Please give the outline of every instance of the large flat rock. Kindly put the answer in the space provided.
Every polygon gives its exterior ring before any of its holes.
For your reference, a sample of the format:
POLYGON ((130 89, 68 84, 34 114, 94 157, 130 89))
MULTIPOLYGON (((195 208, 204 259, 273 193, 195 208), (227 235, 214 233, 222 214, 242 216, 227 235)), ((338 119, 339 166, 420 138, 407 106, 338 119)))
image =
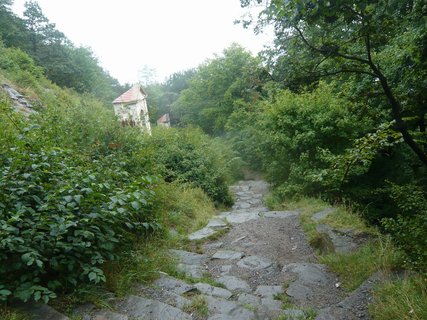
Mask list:
POLYGON ((210 228, 206 227, 204 228, 199 230, 189 235, 188 238, 191 241, 202 240, 207 238, 215 234, 216 232, 216 231, 210 228))
POLYGON ((192 318, 190 315, 175 307, 168 305, 156 300, 146 299, 141 297, 133 296, 128 296, 123 302, 118 305, 119 311, 135 319, 142 320, 174 320, 178 319, 187 320, 191 320, 192 318))
POLYGON ((259 285, 255 291, 255 294, 264 298, 274 298, 275 295, 285 292, 282 286, 273 286, 261 285, 260 287, 259 285))
POLYGON ((116 313, 109 310, 99 310, 101 311, 97 311, 94 313, 88 318, 83 317, 84 320, 88 319, 93 320, 128 320, 128 316, 123 314, 116 313))
POLYGON ((320 264, 304 263, 291 263, 283 267, 282 272, 289 272, 296 273, 298 277, 297 281, 305 285, 328 285, 330 282, 330 276, 326 270, 325 266, 320 264))
POLYGON ((251 290, 249 284, 245 281, 237 277, 228 275, 220 276, 217 280, 218 282, 223 284, 228 290, 232 291, 247 292, 251 292, 251 290))
POLYGON ((316 221, 316 222, 321 220, 326 217, 330 214, 336 211, 336 208, 331 208, 333 207, 322 210, 316 213, 312 216, 312 220, 316 221))
POLYGON ((271 266, 272 266, 273 262, 266 258, 253 255, 255 256, 249 256, 245 257, 237 263, 238 266, 242 268, 246 268, 252 270, 258 270, 265 269, 271 266))
POLYGON ((295 211, 268 211, 262 214, 266 218, 281 218, 283 219, 291 217, 298 216, 299 214, 299 212, 295 211))
POLYGON ((193 286, 202 293, 206 295, 208 295, 225 299, 227 299, 231 298, 232 294, 230 291, 225 289, 209 285, 210 284, 202 283, 197 283, 193 286))
POLYGON ((247 293, 241 293, 239 296, 237 301, 242 305, 249 305, 255 308, 259 308, 259 307, 261 303, 261 298, 247 293))
POLYGON ((169 251, 171 252, 171 254, 178 258, 181 263, 188 264, 198 265, 202 264, 206 261, 207 257, 206 255, 200 254, 195 253, 182 250, 177 250, 173 249, 169 251))
POLYGON ((358 248, 358 244, 353 237, 353 230, 336 229, 324 224, 320 224, 316 226, 316 231, 329 237, 330 241, 332 242, 334 251, 340 253, 347 253, 355 250, 358 248))
POLYGON ((219 299, 210 296, 206 296, 206 300, 210 314, 222 314, 228 317, 224 319, 237 319, 241 320, 246 319, 250 320, 251 319, 256 319, 254 312, 242 307, 234 301, 230 301, 219 299))
POLYGON ((244 253, 231 250, 220 250, 216 252, 215 253, 212 257, 212 259, 232 260, 240 260, 244 255, 244 253))
POLYGON ((243 223, 260 218, 258 209, 254 211, 247 211, 237 212, 226 216, 226 220, 231 224, 239 224, 243 223))
POLYGON ((215 230, 221 230, 227 228, 228 225, 227 224, 224 220, 224 219, 217 217, 219 218, 214 218, 210 220, 209 221, 208 225, 205 227, 215 230))
POLYGON ((195 290, 195 287, 190 285, 183 281, 166 275, 162 274, 160 278, 155 281, 154 284, 158 287, 164 290, 167 290, 176 294, 181 295, 188 292, 195 290))

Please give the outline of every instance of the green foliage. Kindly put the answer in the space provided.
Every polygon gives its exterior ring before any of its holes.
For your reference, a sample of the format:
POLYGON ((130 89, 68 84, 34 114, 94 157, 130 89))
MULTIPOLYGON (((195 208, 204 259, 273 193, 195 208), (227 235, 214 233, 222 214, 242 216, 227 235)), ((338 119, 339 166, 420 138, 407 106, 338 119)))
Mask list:
MULTIPOLYGON (((11 110, 9 99, 1 95, 0 134, 0 249, 0 300, 6 300, 13 297, 26 301, 30 299, 45 302, 55 297, 57 293, 70 290, 79 283, 99 283, 106 280, 102 267, 105 262, 116 258, 117 250, 161 228, 153 211, 156 207, 153 187, 157 180, 147 173, 146 163, 134 150, 142 144, 132 144, 129 140, 135 141, 128 129, 119 126, 111 113, 103 108, 101 104, 89 98, 84 99, 52 86, 47 90, 40 89, 40 84, 50 84, 38 72, 31 60, 22 51, 16 50, 18 54, 2 56, 3 60, 9 63, 8 74, 15 70, 24 79, 30 79, 28 92, 34 93, 33 89, 41 93, 46 107, 29 121, 11 110), (113 141, 118 142, 118 146, 109 147, 113 141), (28 64, 18 63, 25 57, 28 64), (87 103, 93 103, 92 108, 88 107, 87 103)), ((0 48, 9 54, 15 50, 0 48)))
POLYGON ((355 117, 345 109, 348 103, 345 99, 334 98, 330 86, 322 85, 316 91, 297 95, 288 91, 278 92, 273 101, 264 103, 264 107, 257 123, 261 142, 261 149, 266 156, 263 159, 263 165, 270 180, 276 185, 281 187, 276 191, 283 195, 308 194, 316 194, 324 190, 332 190, 336 188, 336 181, 331 180, 328 169, 331 165, 330 159, 331 155, 337 155, 344 151, 350 144, 361 124, 357 122, 355 117))
POLYGON ((160 165, 160 172, 168 182, 178 181, 182 183, 187 183, 191 186, 200 188, 214 201, 218 204, 230 205, 233 201, 229 192, 227 183, 230 175, 230 170, 235 168, 235 162, 239 160, 231 151, 224 148, 218 148, 216 143, 210 138, 199 130, 190 128, 179 130, 171 128, 167 129, 157 128, 159 129, 154 131, 151 139, 147 142, 156 152, 152 153, 156 163, 160 165))
POLYGON ((259 61, 237 44, 233 44, 228 48, 223 51, 223 55, 209 61, 199 67, 194 75, 190 80, 188 84, 188 88, 182 91, 179 97, 173 106, 173 113, 179 120, 182 125, 191 125, 201 127, 206 133, 219 135, 224 133, 224 128, 231 114, 240 100, 247 101, 251 101, 257 97, 257 93, 251 89, 260 84, 259 73, 260 66, 259 61))
POLYGON ((7 74, 9 79, 17 82, 23 86, 37 87, 39 83, 43 77, 43 73, 42 68, 36 66, 32 58, 19 49, 13 48, 5 48, 3 44, 0 41, 0 69, 7 74))
POLYGON ((389 272, 394 269, 400 264, 401 256, 397 250, 393 246, 391 240, 386 238, 366 245, 353 252, 346 254, 341 254, 335 253, 323 256, 320 257, 320 262, 327 265, 333 271, 340 275, 340 279, 344 288, 349 291, 353 291, 357 288, 374 273, 379 270, 383 272, 389 272))
POLYGON ((425 277, 417 275, 412 275, 404 279, 396 280, 389 280, 375 289, 373 296, 374 296, 373 303, 369 305, 369 311, 372 317, 379 320, 398 319, 422 320, 427 318, 427 283, 425 277))
POLYGON ((208 196, 200 188, 194 188, 174 182, 169 184, 165 183, 159 185, 156 189, 156 193, 160 204, 158 210, 167 214, 163 218, 163 224, 167 225, 170 229, 176 230, 180 234, 184 236, 205 226, 210 218, 214 213, 215 209, 208 196))
POLYGON ((164 83, 153 83, 145 87, 147 94, 147 102, 149 106, 150 119, 154 123, 158 118, 167 113, 169 113, 172 125, 175 125, 179 120, 176 115, 172 111, 172 106, 179 97, 182 91, 188 88, 189 82, 195 73, 194 68, 180 72, 173 73, 164 83))
POLYGON ((182 232, 190 230, 212 213, 213 205, 201 189, 191 189, 192 185, 202 187, 221 204, 232 201, 227 188, 228 172, 239 163, 228 147, 196 130, 171 130, 153 137, 142 135, 138 128, 122 127, 111 111, 90 96, 79 96, 69 90, 60 89, 45 79, 29 57, 22 51, 0 47, 7 54, 3 55, 1 76, 18 80, 35 104, 43 105, 38 114, 27 119, 12 110, 8 97, 0 95, 0 133, 0 253, 0 296, 3 301, 14 298, 47 302, 59 293, 69 292, 86 284, 99 285, 107 280, 106 285, 118 293, 129 287, 130 282, 152 279, 160 264, 167 265, 158 255, 150 255, 152 250, 145 246, 147 238, 154 233, 159 237, 151 244, 154 249, 161 241, 161 237, 167 234, 162 227, 182 223, 182 232), (156 188, 159 173, 168 174, 172 172, 176 181, 173 185, 156 188), (172 166, 166 167, 168 156, 178 157, 172 166), (179 203, 171 203, 174 197, 179 197, 179 203), (115 261, 120 254, 121 263, 115 261), (174 214, 180 214, 178 219, 173 218, 174 214), (134 243, 140 243, 141 247, 136 248, 134 243))
POLYGON ((384 218, 381 222, 386 231, 390 233, 399 247, 403 249, 407 257, 406 265, 411 267, 425 274, 427 274, 427 209, 427 196, 425 191, 418 186, 412 184, 400 186, 391 183, 391 201, 398 206, 400 213, 396 218, 384 218))
POLYGON ((89 281, 95 283, 106 281, 103 272, 99 267, 103 262, 115 259, 115 248, 119 242, 133 238, 132 234, 139 237, 156 230, 160 227, 149 213, 154 194, 151 188, 152 181, 150 177, 131 178, 121 164, 108 157, 103 161, 96 161, 91 166, 81 164, 79 159, 69 152, 56 148, 17 148, 2 151, 8 155, 1 161, 0 194, 0 221, 1 265, 2 283, 6 289, 1 290, 4 297, 12 292, 15 297, 25 301, 30 299, 47 301, 55 296, 54 292, 60 288, 75 286, 78 281, 89 281))
MULTIPOLYGON (((427 155, 425 151, 426 137, 424 133, 426 125, 425 90, 427 66, 424 57, 426 49, 426 25, 424 21, 426 10, 424 2, 419 0, 407 2, 391 1, 354 1, 318 2, 294 0, 285 2, 275 1, 268 2, 260 14, 257 24, 258 31, 271 23, 275 32, 275 40, 271 48, 264 53, 274 77, 286 86, 294 90, 300 90, 308 84, 315 85, 318 79, 330 77, 336 78, 340 89, 342 83, 351 83, 353 95, 352 99, 366 102, 371 114, 388 111, 388 118, 382 120, 387 123, 392 119, 396 121, 396 130, 402 133, 405 143, 423 165, 427 166, 427 155)), ((241 0, 242 6, 248 6, 255 1, 241 0)))

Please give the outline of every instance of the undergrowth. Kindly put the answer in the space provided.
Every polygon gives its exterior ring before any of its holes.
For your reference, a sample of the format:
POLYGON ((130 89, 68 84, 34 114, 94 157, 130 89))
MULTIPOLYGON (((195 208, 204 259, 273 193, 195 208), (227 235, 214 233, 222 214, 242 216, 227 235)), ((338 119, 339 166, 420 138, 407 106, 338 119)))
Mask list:
POLYGON ((322 256, 319 256, 319 261, 324 264, 326 264, 329 268, 331 270, 339 275, 343 288, 349 291, 353 291, 358 287, 376 271, 381 271, 387 274, 398 267, 401 260, 401 255, 393 246, 390 239, 385 237, 383 238, 379 238, 377 241, 369 243, 352 252, 343 254, 338 253, 334 253, 322 256))
POLYGON ((401 319, 416 320, 422 320, 427 319, 427 279, 420 275, 410 275, 409 277, 397 280, 389 280, 379 286, 375 289, 373 302, 369 307, 370 314, 377 320, 401 319))
POLYGON ((29 315, 16 310, 13 310, 5 306, 0 305, 0 319, 3 320, 32 320, 32 317, 29 315))
POLYGON ((191 304, 184 306, 183 311, 191 315, 193 318, 198 319, 204 319, 208 317, 209 313, 207 301, 203 295, 197 295, 191 299, 191 304))

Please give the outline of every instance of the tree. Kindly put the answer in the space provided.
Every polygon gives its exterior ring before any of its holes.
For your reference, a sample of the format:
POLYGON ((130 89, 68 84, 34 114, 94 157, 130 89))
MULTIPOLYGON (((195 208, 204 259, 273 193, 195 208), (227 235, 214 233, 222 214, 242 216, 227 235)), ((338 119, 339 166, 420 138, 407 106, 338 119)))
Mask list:
POLYGON ((12 12, 10 8, 13 2, 12 0, 0 0, 0 38, 6 46, 15 46, 20 47, 25 46, 26 42, 27 32, 24 25, 23 21, 12 12))
POLYGON ((284 66, 288 73, 283 76, 290 82, 304 79, 305 83, 321 78, 333 76, 345 77, 352 74, 363 80, 367 77, 371 78, 370 85, 372 89, 380 88, 395 125, 395 130, 399 131, 406 143, 423 164, 427 166, 426 114, 427 110, 427 63, 425 58, 427 50, 427 29, 424 21, 427 8, 423 0, 412 0, 408 1, 388 0, 373 1, 369 0, 347 0, 325 1, 295 0, 285 1, 241 0, 242 7, 249 7, 252 2, 265 4, 265 9, 261 12, 257 26, 258 30, 270 24, 274 25, 275 37, 274 47, 265 53, 272 65, 279 68, 284 66))
POLYGON ((44 15, 40 7, 37 2, 33 1, 28 1, 25 3, 24 20, 25 24, 30 33, 31 48, 33 53, 37 53, 41 45, 57 44, 61 44, 67 41, 64 34, 56 29, 54 24, 49 22, 48 18, 44 15))
POLYGON ((189 124, 199 126, 207 133, 219 135, 224 132, 225 126, 236 105, 240 100, 249 101, 253 100, 254 90, 259 81, 260 62, 247 51, 237 44, 233 44, 228 48, 224 50, 222 56, 218 56, 202 65, 196 71, 196 72, 189 82, 189 87, 181 92, 180 97, 173 106, 174 113, 184 125, 189 124))

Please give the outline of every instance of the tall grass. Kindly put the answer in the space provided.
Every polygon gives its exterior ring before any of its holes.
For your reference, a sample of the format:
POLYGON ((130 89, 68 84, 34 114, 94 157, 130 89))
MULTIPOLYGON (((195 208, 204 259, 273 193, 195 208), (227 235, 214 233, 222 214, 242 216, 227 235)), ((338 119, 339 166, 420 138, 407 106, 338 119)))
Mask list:
POLYGON ((398 280, 389 280, 378 287, 374 292, 374 298, 373 302, 369 307, 370 313, 375 320, 388 320, 392 319, 411 320, 423 320, 427 319, 427 279, 419 275, 413 275, 406 278, 398 280))
POLYGON ((358 287, 376 271, 380 271, 387 274, 398 267, 401 261, 401 256, 391 242, 390 238, 383 237, 360 248, 352 252, 344 254, 334 253, 319 257, 319 261, 324 264, 328 265, 329 268, 336 273, 339 274, 342 285, 347 291, 352 291, 358 287))

